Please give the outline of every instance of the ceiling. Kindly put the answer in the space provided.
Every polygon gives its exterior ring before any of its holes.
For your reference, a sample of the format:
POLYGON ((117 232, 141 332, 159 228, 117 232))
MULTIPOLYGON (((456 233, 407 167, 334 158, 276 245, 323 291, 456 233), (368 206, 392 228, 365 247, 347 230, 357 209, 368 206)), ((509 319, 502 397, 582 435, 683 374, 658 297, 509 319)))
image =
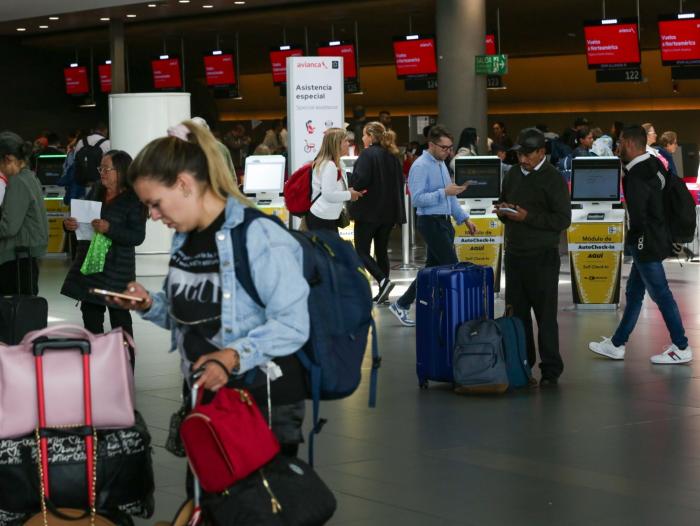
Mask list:
MULTIPOLYGON (((27 46, 63 51, 72 56, 90 49, 102 56, 109 53, 109 22, 99 18, 121 19, 126 23, 126 38, 132 64, 162 51, 196 53, 213 49, 220 41, 220 47, 232 49, 235 35, 239 36, 241 73, 261 73, 269 70, 266 54, 269 47, 285 42, 304 44, 307 40, 312 50, 316 42, 334 37, 354 39, 357 23, 360 65, 392 64, 391 37, 408 31, 434 33, 435 3, 441 0, 246 0, 244 5, 238 5, 232 0, 193 0, 183 5, 177 0, 155 0, 156 7, 148 7, 148 3, 113 0, 61 0, 61 15, 59 21, 47 21, 58 3, 54 0, 1 0, 0 5, 0 35, 18 37, 27 46), (74 11, 88 4, 92 9, 74 11), (16 27, 25 27, 26 31, 18 33, 16 27), (49 25, 47 29, 39 29, 39 25, 49 25), (136 18, 125 18, 130 13, 136 18)), ((499 10, 501 26, 501 51, 512 56, 583 54, 582 22, 587 19, 603 18, 602 6, 606 5, 606 17, 635 17, 637 12, 637 0, 578 1, 564 0, 487 0, 487 30, 495 31, 499 10)), ((640 0, 640 34, 643 49, 658 49, 657 15, 678 11, 680 2, 676 0, 640 0)), ((684 0, 684 11, 700 11, 700 0, 684 0)))

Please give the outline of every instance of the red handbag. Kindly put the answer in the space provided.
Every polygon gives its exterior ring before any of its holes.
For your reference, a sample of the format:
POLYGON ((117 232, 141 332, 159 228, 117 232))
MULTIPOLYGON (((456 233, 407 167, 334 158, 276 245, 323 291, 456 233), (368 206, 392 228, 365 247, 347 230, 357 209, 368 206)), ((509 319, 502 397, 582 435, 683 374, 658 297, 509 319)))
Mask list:
POLYGON ((191 469, 205 491, 212 493, 221 493, 237 482, 259 469, 273 459, 280 451, 279 444, 249 393, 241 389, 223 388, 217 391, 212 401, 206 405, 202 403, 202 392, 198 393, 197 402, 193 410, 183 421, 180 428, 180 433, 191 469))

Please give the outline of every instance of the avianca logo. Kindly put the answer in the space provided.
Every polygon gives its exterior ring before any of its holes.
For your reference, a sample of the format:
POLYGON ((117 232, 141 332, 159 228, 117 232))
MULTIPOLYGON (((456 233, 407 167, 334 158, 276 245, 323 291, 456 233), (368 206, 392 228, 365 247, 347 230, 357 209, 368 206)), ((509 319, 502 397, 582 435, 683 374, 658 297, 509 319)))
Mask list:
POLYGON ((300 62, 297 64, 297 68, 309 68, 324 69, 328 69, 327 65, 323 62, 311 62, 308 61, 304 62, 300 62))
POLYGON ((625 34, 627 33, 636 34, 636 28, 632 27, 630 28, 623 28, 619 29, 619 34, 625 34))

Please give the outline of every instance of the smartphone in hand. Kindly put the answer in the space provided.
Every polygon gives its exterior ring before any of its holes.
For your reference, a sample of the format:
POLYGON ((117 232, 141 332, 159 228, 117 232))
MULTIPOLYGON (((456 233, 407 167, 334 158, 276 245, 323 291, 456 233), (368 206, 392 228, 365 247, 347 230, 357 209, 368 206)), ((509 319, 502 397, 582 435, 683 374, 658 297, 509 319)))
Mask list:
POLYGON ((129 295, 113 291, 106 290, 104 289, 92 288, 88 290, 92 294, 105 296, 118 298, 130 301, 143 302, 144 298, 129 295))

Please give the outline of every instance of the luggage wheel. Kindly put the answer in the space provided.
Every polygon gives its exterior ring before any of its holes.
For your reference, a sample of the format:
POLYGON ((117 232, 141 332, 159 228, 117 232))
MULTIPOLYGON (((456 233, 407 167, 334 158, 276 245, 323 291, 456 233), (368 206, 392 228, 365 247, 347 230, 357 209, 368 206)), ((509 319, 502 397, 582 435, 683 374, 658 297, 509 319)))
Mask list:
POLYGON ((428 389, 429 383, 429 381, 427 380, 419 380, 419 388, 422 389, 428 389))

